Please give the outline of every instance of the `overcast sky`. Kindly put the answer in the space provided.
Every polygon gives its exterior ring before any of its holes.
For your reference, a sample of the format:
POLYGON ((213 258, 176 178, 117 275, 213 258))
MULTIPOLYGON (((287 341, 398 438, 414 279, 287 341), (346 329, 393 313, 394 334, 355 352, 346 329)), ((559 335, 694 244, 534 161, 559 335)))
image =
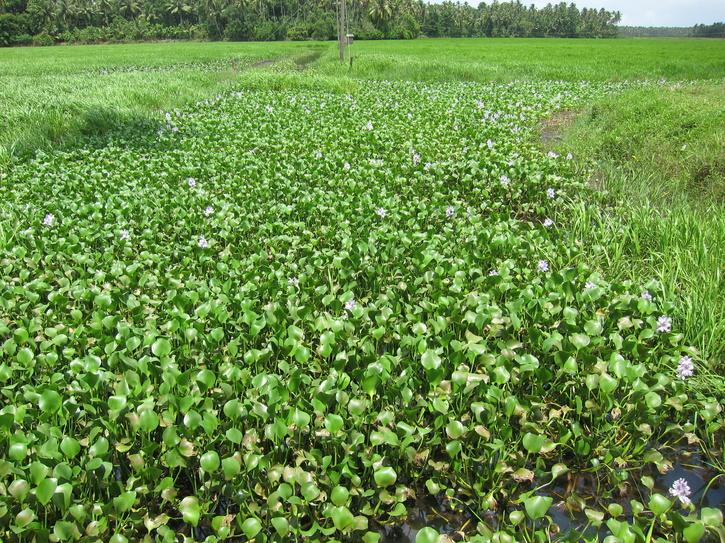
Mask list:
MULTIPOLYGON (((622 20, 620 24, 640 26, 691 26, 698 23, 710 24, 719 21, 725 21, 725 0, 573 0, 575 4, 579 7, 603 7, 609 10, 619 10, 622 14, 622 20)), ((533 3, 538 7, 546 5, 550 0, 520 0, 526 5, 533 3)), ((479 0, 469 0, 470 4, 477 5, 479 0)), ((551 0, 551 3, 556 3, 560 0, 551 0)), ((572 0, 565 0, 568 4, 572 0)))

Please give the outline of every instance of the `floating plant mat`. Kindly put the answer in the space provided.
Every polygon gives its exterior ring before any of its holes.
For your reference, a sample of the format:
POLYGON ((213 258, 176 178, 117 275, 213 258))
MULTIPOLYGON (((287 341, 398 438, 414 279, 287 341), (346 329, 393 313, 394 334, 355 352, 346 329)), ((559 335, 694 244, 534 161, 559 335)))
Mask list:
POLYGON ((538 123, 557 110, 568 110, 620 86, 553 82, 494 84, 358 83, 354 95, 288 87, 294 76, 264 85, 267 69, 254 73, 255 90, 241 88, 93 143, 93 147, 40 155, 3 173, 0 187, 0 540, 75 541, 364 541, 409 537, 427 543, 446 537, 480 541, 540 541, 553 535, 559 501, 594 492, 572 473, 595 477, 597 499, 585 502, 584 515, 617 541, 690 540, 722 534, 721 511, 694 501, 701 480, 682 475, 683 482, 666 480, 640 499, 642 511, 618 511, 622 483, 638 488, 637 470, 666 464, 666 445, 692 443, 716 472, 699 472, 703 483, 722 473, 722 382, 683 340, 661 285, 621 283, 585 266, 582 250, 568 235, 572 209, 600 203, 576 175, 573 158, 539 150, 538 123))

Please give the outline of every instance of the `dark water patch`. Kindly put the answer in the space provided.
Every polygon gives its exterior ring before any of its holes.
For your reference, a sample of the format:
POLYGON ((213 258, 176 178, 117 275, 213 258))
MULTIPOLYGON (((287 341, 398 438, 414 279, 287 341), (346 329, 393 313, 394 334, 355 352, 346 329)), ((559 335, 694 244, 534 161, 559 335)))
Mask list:
POLYGON ((417 534, 422 528, 429 527, 434 528, 442 535, 448 537, 450 541, 462 541, 466 535, 475 531, 478 520, 468 509, 455 507, 445 496, 437 497, 429 495, 424 488, 415 494, 419 497, 414 501, 406 503, 407 509, 407 515, 402 523, 377 525, 376 529, 381 536, 381 543, 414 543, 417 534))

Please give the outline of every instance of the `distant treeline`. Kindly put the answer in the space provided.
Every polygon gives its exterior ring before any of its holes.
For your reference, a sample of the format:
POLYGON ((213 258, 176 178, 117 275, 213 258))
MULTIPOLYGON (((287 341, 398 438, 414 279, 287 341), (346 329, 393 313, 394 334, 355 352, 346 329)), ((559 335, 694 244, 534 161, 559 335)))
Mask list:
MULTIPOLYGON (((256 40, 276 40, 333 39, 336 34, 336 0, 0 0, 0 46, 33 44, 117 42, 168 39, 256 40)), ((410 39, 422 36, 445 37, 616 37, 620 13, 600 9, 578 8, 573 4, 561 3, 538 8, 517 2, 482 3, 475 7, 459 2, 446 1, 440 4, 430 4, 421 0, 348 0, 349 30, 359 39, 410 39)))
POLYGON ((693 27, 653 27, 631 26, 618 26, 618 35, 624 37, 706 37, 721 38, 725 37, 725 23, 719 22, 709 25, 700 24, 693 27))

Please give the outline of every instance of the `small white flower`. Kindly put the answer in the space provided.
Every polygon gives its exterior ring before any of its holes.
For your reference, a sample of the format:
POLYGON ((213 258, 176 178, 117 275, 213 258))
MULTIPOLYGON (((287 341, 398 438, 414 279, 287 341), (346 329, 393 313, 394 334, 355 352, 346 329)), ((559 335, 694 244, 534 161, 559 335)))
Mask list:
POLYGON ((572 160, 573 158, 573 156, 571 152, 569 152, 568 154, 567 152, 566 159, 568 160, 572 160))
POLYGON ((671 319, 667 316, 662 316, 658 317, 657 324, 657 331, 661 333, 665 333, 671 331, 671 319))
POLYGON ((357 307, 357 303, 354 299, 350 299, 345 303, 344 308, 347 311, 351 312, 357 307))
POLYGON ((450 218, 455 214, 455 208, 452 206, 448 206, 446 209, 446 215, 449 219, 450 218))
POLYGON ((412 155, 412 161, 414 165, 420 164, 419 163, 421 159, 420 155, 416 152, 415 151, 412 155))
POLYGON ((320 150, 316 150, 318 151, 315 151, 314 156, 318 160, 322 158, 323 156, 322 152, 320 150))
POLYGON ((269 105, 268 104, 265 108, 266 112, 269 114, 273 113, 273 107, 269 105))
POLYGON ((52 213, 48 213, 44 218, 43 223, 43 225, 47 226, 51 226, 54 224, 55 218, 53 214, 52 213))
POLYGON ((204 236, 199 236, 198 241, 198 246, 203 249, 210 247, 208 242, 204 236))
POLYGON ((587 290, 596 288, 597 285, 594 283, 590 281, 587 281, 585 284, 585 289, 587 289, 587 290))
POLYGON ((120 239, 122 240, 126 240, 130 239, 130 234, 129 230, 125 229, 122 229, 120 232, 120 239))
POLYGON ((424 170, 427 171, 428 171, 433 167, 433 163, 429 162, 426 162, 424 166, 424 170))
POLYGON ((677 370, 677 374, 680 379, 685 379, 692 376, 694 373, 694 364, 692 360, 689 356, 683 356, 679 361, 677 370))
POLYGON ((207 206, 204 211, 204 215, 207 217, 208 217, 214 213, 214 211, 215 211, 213 206, 207 206))
POLYGON ((351 169, 351 165, 347 162, 345 162, 343 166, 343 168, 345 171, 349 171, 351 169))
POLYGON ((543 222, 543 226, 548 227, 550 227, 554 225, 554 221, 553 220, 549 218, 545 218, 545 219, 543 222))
POLYGON ((372 131, 374 127, 372 121, 368 121, 364 128, 368 131, 372 131))
POLYGON ((673 497, 679 498, 682 503, 686 505, 690 503, 690 496, 692 492, 687 481, 683 478, 678 478, 672 485, 669 490, 669 494, 673 497))
POLYGON ((486 143, 489 149, 493 149, 494 145, 494 142, 490 139, 488 139, 486 143))
POLYGON ((642 292, 641 297, 643 299, 647 301, 651 301, 653 298, 650 292, 646 290, 642 292))
POLYGON ((495 269, 491 269, 488 274, 490 276, 498 276, 499 274, 499 272, 495 269))
POLYGON ((193 177, 189 177, 187 180, 188 187, 191 188, 195 188, 196 186, 196 181, 193 177))
POLYGON ((555 189, 551 188, 548 188, 546 192, 547 197, 551 199, 553 199, 556 197, 556 193, 555 189))
POLYGON ((556 152, 552 151, 549 151, 547 154, 548 157, 551 158, 557 158, 559 156, 556 152))
POLYGON ((290 277, 288 280, 288 284, 294 287, 298 287, 299 285, 299 279, 296 277, 290 277))
POLYGON ((508 176, 506 175, 501 175, 500 178, 500 183, 505 187, 509 186, 510 182, 510 180, 508 176))
POLYGON ((173 126, 172 128, 172 132, 175 133, 176 133, 180 130, 179 129, 177 126, 173 126))
POLYGON ((539 260, 537 266, 538 270, 542 272, 545 272, 549 270, 549 263, 545 260, 539 260))
POLYGON ((380 207, 375 210, 376 214, 381 218, 385 218, 385 217, 387 213, 385 209, 381 207, 380 207))

